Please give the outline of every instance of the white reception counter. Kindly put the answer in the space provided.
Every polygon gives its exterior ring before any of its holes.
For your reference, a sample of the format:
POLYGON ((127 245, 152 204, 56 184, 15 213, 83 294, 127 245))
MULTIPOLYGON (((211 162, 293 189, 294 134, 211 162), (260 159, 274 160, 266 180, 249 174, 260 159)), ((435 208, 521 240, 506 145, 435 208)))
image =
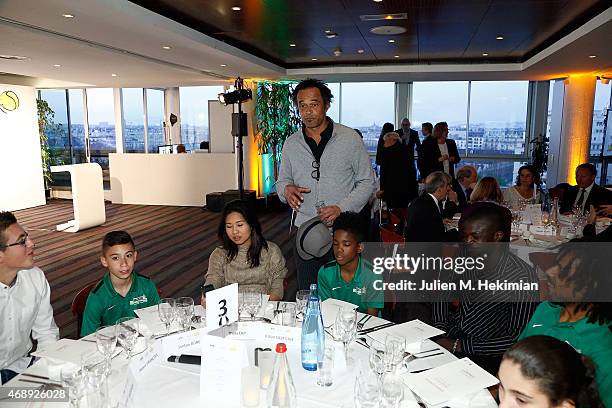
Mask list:
POLYGON ((201 206, 205 204, 205 195, 212 192, 237 188, 237 174, 236 155, 231 153, 187 154, 146 154, 131 153, 127 154, 109 154, 111 195, 113 203, 126 204, 193 206, 201 206))

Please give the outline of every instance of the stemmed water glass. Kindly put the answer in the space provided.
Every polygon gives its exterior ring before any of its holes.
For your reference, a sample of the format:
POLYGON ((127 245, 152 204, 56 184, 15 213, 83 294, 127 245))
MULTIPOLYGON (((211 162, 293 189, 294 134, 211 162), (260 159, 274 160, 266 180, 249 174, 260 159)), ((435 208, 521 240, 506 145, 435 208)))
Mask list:
POLYGON ((163 298, 158 305, 158 312, 160 320, 165 324, 166 328, 166 335, 169 335, 170 326, 175 319, 177 314, 176 303, 175 299, 171 298, 163 298))
POLYGON ((385 373, 386 369, 387 362, 386 353, 386 349, 385 345, 381 342, 377 341, 373 341, 370 346, 369 351, 369 365, 373 372, 377 374, 379 381, 382 379, 382 375, 385 373))
POLYGON ((244 296, 245 310, 250 314, 252 322, 255 320, 255 316, 260 309, 262 304, 262 297, 261 293, 253 292, 246 292, 242 295, 244 296))
POLYGON ((85 354, 81 356, 81 360, 82 370, 85 376, 86 382, 87 402, 87 406, 93 408, 102 408, 107 406, 106 403, 108 400, 108 384, 107 380, 110 369, 110 360, 103 358, 95 352, 94 354, 85 354))
POLYGON ((97 346, 98 352, 104 356, 106 360, 106 365, 110 373, 111 365, 111 360, 112 356, 115 351, 117 344, 117 331, 116 326, 103 326, 98 329, 95 333, 96 344, 97 346))
POLYGON ((190 330, 192 321, 194 314, 194 302, 193 298, 189 297, 181 297, 177 299, 176 306, 178 317, 184 331, 190 330))
POLYGON ((390 334, 386 336, 385 343, 385 354, 387 357, 387 372, 393 372, 400 365, 404 358, 405 354, 405 339, 401 337, 394 335, 390 334))
POLYGON ((81 398, 83 397, 86 386, 86 377, 83 369, 75 367, 71 365, 66 365, 60 369, 60 377, 61 385, 68 389, 69 406, 73 408, 79 407, 81 398))
POLYGON ((371 372, 363 371, 356 377, 354 393, 354 403, 357 408, 379 408, 380 393, 379 380, 373 376, 371 372))
POLYGON ((349 308, 341 308, 339 311, 334 324, 334 332, 339 340, 343 342, 345 357, 348 366, 349 360, 349 345, 356 337, 357 313, 355 309, 349 308))
POLYGON ((305 315, 305 310, 307 306, 308 300, 310 294, 309 290, 299 290, 296 295, 296 303, 297 309, 296 314, 296 318, 300 316, 300 314, 302 319, 303 319, 305 315))
POLYGON ((117 337, 122 348, 126 351, 128 360, 131 359, 133 351, 137 342, 139 334, 139 327, 140 319, 136 318, 125 317, 118 320, 116 324, 117 333, 117 337))
POLYGON ((398 407, 403 395, 403 382, 401 377, 396 374, 392 373, 387 373, 384 377, 382 383, 381 395, 382 399, 382 407, 387 408, 396 408, 398 407))

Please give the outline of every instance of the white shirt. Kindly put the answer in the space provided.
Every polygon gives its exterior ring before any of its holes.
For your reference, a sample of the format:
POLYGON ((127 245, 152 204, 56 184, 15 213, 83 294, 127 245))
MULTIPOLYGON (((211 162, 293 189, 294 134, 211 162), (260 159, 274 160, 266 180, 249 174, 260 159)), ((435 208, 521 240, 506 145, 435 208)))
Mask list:
POLYGON ((0 282, 0 369, 9 369, 20 373, 27 368, 32 358, 27 356, 32 347, 31 336, 38 341, 38 349, 47 344, 55 342, 59 339, 59 330, 54 321, 52 308, 50 304, 50 288, 47 280, 42 270, 37 267, 31 269, 18 271, 14 284, 10 287, 0 282))
MULTIPOLYGON (((591 185, 584 189, 584 195, 581 207, 584 212, 584 207, 591 190, 592 190, 594 183, 594 181, 591 185)), ((582 192, 582 188, 578 188, 578 193, 574 202, 574 206, 576 206, 582 192)))
MULTIPOLYGON (((437 144, 442 156, 447 155, 448 155, 448 148, 446 142, 442 144, 437 144)), ((450 174, 450 164, 449 160, 445 160, 443 161, 444 171, 446 174, 450 174)))
POLYGON ((434 200, 436 207, 437 208, 440 213, 441 211, 439 206, 439 202, 438 200, 433 194, 429 193, 428 193, 433 200, 434 200))

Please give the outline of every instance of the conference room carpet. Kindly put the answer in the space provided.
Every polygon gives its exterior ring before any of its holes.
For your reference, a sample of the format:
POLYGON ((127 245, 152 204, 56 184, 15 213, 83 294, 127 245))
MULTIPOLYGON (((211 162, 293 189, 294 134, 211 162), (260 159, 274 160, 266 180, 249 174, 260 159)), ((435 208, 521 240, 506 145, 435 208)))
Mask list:
MULTIPOLYGON (((77 323, 70 310, 72 299, 81 288, 102 278, 105 271, 99 261, 102 237, 108 232, 114 230, 127 230, 134 239, 139 253, 135 268, 137 272, 152 278, 165 297, 190 296, 199 299, 199 288, 207 271, 209 255, 218 244, 216 233, 221 214, 193 207, 158 206, 106 204, 106 221, 103 225, 75 233, 57 232, 54 227, 73 218, 72 201, 48 200, 47 205, 14 212, 19 222, 29 232, 35 243, 35 264, 44 270, 51 287, 51 300, 56 322, 60 329, 61 337, 77 338, 77 323)), ((259 211, 259 217, 265 237, 279 245, 285 256, 290 275, 294 275, 293 245, 289 240, 288 231, 291 213, 283 212, 259 211)))

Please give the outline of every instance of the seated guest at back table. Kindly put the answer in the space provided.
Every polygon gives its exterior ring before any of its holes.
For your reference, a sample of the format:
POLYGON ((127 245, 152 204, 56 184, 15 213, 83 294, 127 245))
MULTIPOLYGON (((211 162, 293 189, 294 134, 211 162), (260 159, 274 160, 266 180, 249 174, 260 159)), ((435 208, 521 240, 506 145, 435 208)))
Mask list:
POLYGON ((515 185, 505 190, 503 194, 504 201, 508 202, 511 207, 519 207, 520 203, 530 200, 534 200, 533 204, 542 203, 542 195, 539 189, 540 181, 540 176, 534 167, 530 165, 524 165, 519 168, 515 185))
POLYGON ((566 343, 548 336, 534 336, 519 342, 513 346, 504 354, 498 376, 500 381, 499 392, 500 408, 528 407, 539 408, 606 408, 599 396, 610 390, 598 390, 594 380, 594 369, 590 361, 583 359, 580 353, 566 343))
POLYGON ((586 247, 593 244, 568 243, 564 245, 556 256, 554 264, 545 270, 549 280, 549 295, 556 303, 546 301, 540 304, 519 338, 523 339, 535 335, 545 335, 554 337, 569 344, 575 349, 592 360, 595 365, 597 383, 607 406, 612 406, 612 303, 597 302, 592 300, 608 299, 612 282, 609 271, 609 256, 602 251, 603 248, 586 247))
POLYGON ((244 200, 235 200, 225 205, 218 229, 218 236, 223 244, 211 253, 204 285, 211 285, 217 289, 233 283, 238 283, 240 291, 253 291, 270 295, 269 299, 273 301, 282 300, 284 291, 283 281, 287 273, 286 262, 281 250, 275 243, 268 241, 263 237, 261 227, 254 210, 244 200))
POLYGON ((590 163, 583 163, 576 167, 575 177, 577 185, 569 188, 565 193, 560 203, 560 212, 566 214, 572 212, 573 208, 579 207, 583 213, 587 213, 590 205, 594 205, 598 211, 600 206, 612 204, 612 192, 596 184, 595 179, 597 174, 596 167, 590 163))
POLYGON ((363 237, 361 219, 357 213, 343 212, 335 221, 333 227, 333 251, 335 259, 321 267, 318 273, 318 290, 322 301, 330 298, 342 300, 359 306, 359 312, 377 316, 379 311, 384 305, 384 294, 382 290, 375 290, 374 282, 380 279, 381 275, 377 275, 372 272, 372 265, 363 259, 360 254, 363 250, 363 237))
POLYGON ((134 272, 134 266, 138 255, 133 239, 126 231, 112 231, 105 235, 102 242, 102 254, 99 261, 107 270, 102 280, 93 288, 88 297, 83 315, 83 321, 81 329, 81 336, 86 336, 94 332, 100 327, 114 324, 122 317, 135 317, 134 310, 158 304, 160 300, 155 283, 147 277, 134 272))
POLYGON ((418 193, 418 185, 416 179, 416 171, 414 167, 414 161, 407 146, 401 143, 398 133, 390 132, 384 136, 384 143, 380 155, 381 177, 380 181, 383 192, 383 196, 388 208, 406 208, 409 202, 416 198, 418 193))
POLYGON ((470 165, 466 165, 459 169, 456 174, 456 179, 454 179, 452 188, 457 194, 460 210, 466 207, 470 200, 470 196, 478 180, 478 176, 476 168, 470 165))
POLYGON ((49 284, 42 270, 34 266, 34 243, 27 233, 18 223, 14 215, 9 212, 0 212, 0 383, 5 383, 31 364, 32 358, 29 354, 33 346, 31 339, 38 341, 38 349, 59 339, 59 331, 54 321, 52 308, 50 304, 50 289, 49 284))
MULTIPOLYGON (((438 340, 439 344, 455 353, 468 357, 491 373, 496 373, 503 354, 515 341, 531 316, 535 307, 536 295, 528 291, 496 293, 494 298, 487 296, 482 297, 483 301, 473 302, 475 294, 480 295, 482 293, 464 290, 459 292, 458 306, 447 302, 436 302, 433 307, 433 325, 446 332, 446 336, 438 340)), ((537 282, 537 277, 533 268, 511 253, 508 247, 510 229, 501 206, 493 203, 482 203, 478 211, 464 213, 459 224, 459 234, 469 251, 477 251, 485 249, 487 254, 486 272, 474 270, 466 271, 460 278, 476 282, 486 274, 502 281, 515 282, 537 282)), ((451 279, 459 279, 457 274, 452 274, 451 279)))
POLYGON ((492 202, 499 204, 503 203, 503 195, 499 184, 495 178, 490 176, 486 176, 477 182, 470 196, 470 202, 474 203, 479 201, 492 202))
POLYGON ((459 163, 461 159, 458 152, 455 141, 448 138, 448 126, 446 122, 440 122, 435 125, 433 131, 433 137, 428 139, 422 144, 421 149, 423 157, 423 168, 424 172, 423 177, 434 171, 442 171, 454 178, 455 174, 454 170, 455 164, 459 163))
POLYGON ((443 222, 442 210, 439 204, 446 199, 451 186, 446 174, 442 172, 432 172, 425 180, 425 191, 409 205, 407 212, 407 216, 404 234, 406 241, 411 242, 441 242, 449 240, 448 236, 445 232, 445 228, 443 222))

